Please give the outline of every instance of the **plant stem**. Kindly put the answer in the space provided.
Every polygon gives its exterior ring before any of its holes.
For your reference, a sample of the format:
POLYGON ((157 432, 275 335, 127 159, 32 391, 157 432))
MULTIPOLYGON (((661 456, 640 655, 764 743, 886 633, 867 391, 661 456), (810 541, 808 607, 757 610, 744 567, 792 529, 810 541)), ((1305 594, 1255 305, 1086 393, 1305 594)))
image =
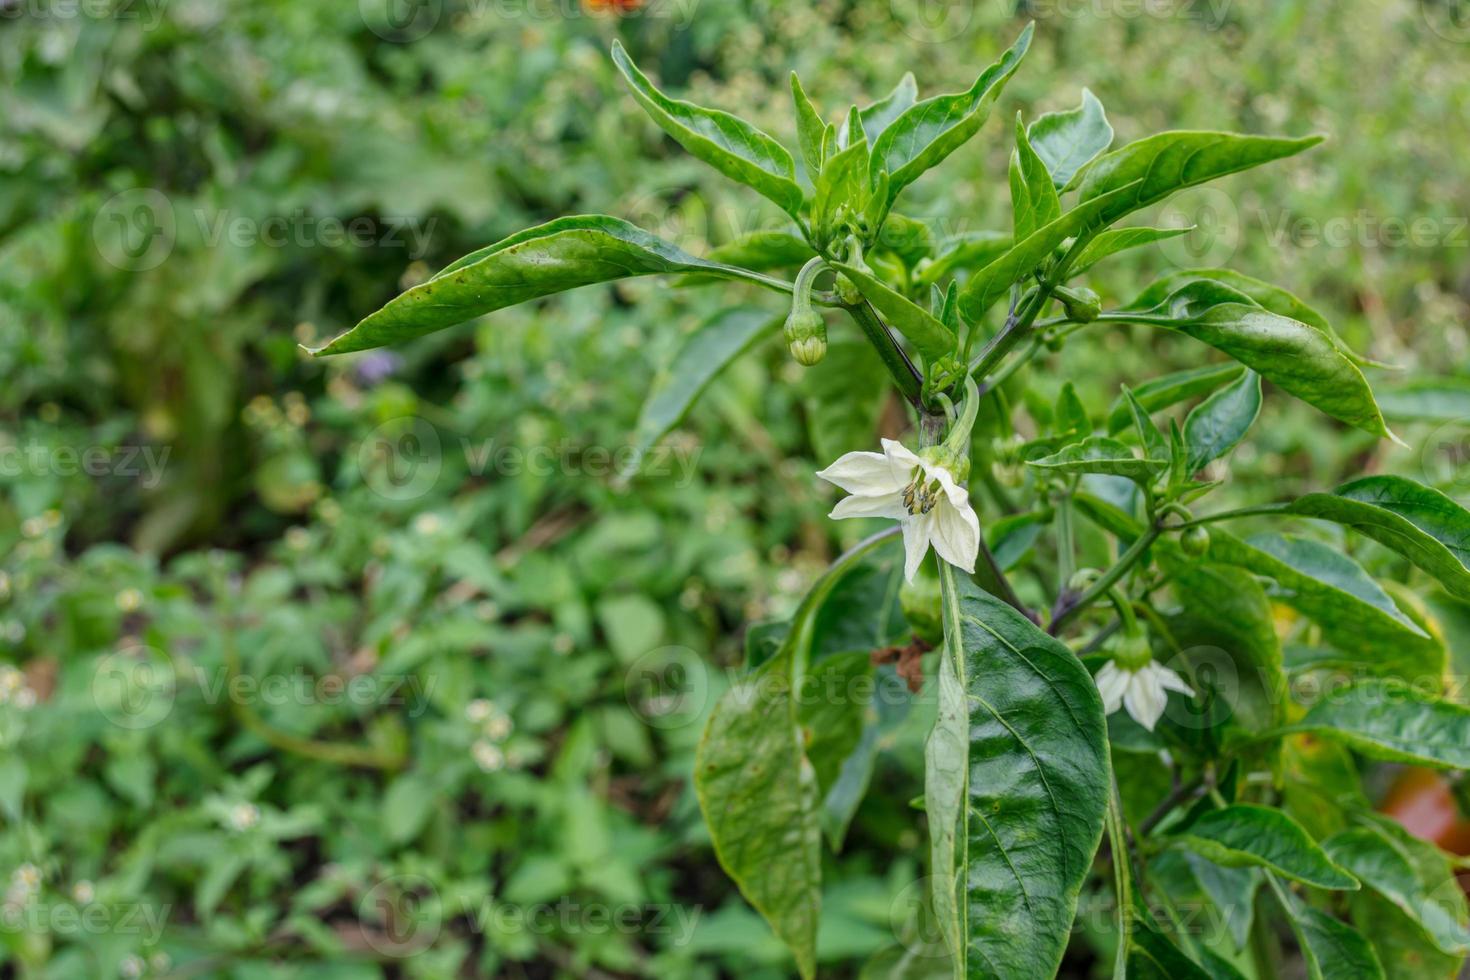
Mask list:
POLYGON ((904 397, 923 415, 925 411, 922 401, 922 379, 916 368, 896 342, 889 330, 881 321, 865 299, 856 305, 845 307, 872 344, 904 397))
POLYGON ((1203 777, 1197 777, 1190 782, 1177 787, 1139 824, 1138 831, 1141 835, 1147 835, 1171 812, 1181 804, 1196 797, 1203 790, 1203 777))
POLYGON ((1272 503, 1242 508, 1196 518, 1178 525, 1175 529, 1182 529, 1219 521, 1259 515, 1281 513, 1290 505, 1283 503, 1272 503))
POLYGON ((1057 609, 1049 629, 1052 635, 1058 634, 1063 626, 1094 601, 1101 597, 1126 574, 1141 557, 1148 548, 1161 535, 1161 528, 1153 526, 1140 536, 1107 571, 1079 596, 1073 597, 1065 594, 1058 600, 1057 609))
POLYGON ((1114 872, 1114 886, 1116 895, 1118 928, 1118 945, 1114 963, 1113 980, 1124 980, 1127 975, 1127 957, 1133 917, 1129 857, 1121 810, 1115 783, 1109 786, 1109 795, 1106 823, 1114 872))
POLYGON ((1050 298, 1050 289, 1043 285, 1036 290, 1015 313, 1008 317, 1000 331, 990 340, 971 366, 970 373, 983 383, 988 376, 1014 347, 1028 336, 1037 317, 1050 298))
POLYGON ((1070 489, 1058 498, 1055 510, 1057 547, 1058 551, 1058 596, 1065 595, 1075 571, 1075 545, 1072 506, 1072 495, 1070 489))

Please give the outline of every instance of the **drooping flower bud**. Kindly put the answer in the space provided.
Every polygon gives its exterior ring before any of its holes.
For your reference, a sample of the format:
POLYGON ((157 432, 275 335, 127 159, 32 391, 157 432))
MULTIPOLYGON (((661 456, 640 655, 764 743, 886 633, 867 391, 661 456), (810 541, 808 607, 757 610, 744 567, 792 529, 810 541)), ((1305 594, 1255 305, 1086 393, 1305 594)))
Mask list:
POLYGON ((812 308, 810 293, 815 276, 824 267, 821 258, 813 258, 804 265, 797 277, 794 288, 792 307, 784 325, 784 334, 793 357, 804 366, 812 366, 822 361, 827 349, 826 325, 823 316, 812 308))
POLYGON ((1208 552, 1210 545, 1210 534, 1207 528, 1201 525, 1195 525, 1184 530, 1180 536, 1180 545, 1185 554, 1191 557, 1201 557, 1208 552))
POLYGON ((1089 323, 1097 319, 1101 311, 1101 302, 1097 292, 1085 287, 1059 287, 1056 294, 1062 303, 1068 317, 1076 322, 1089 323))

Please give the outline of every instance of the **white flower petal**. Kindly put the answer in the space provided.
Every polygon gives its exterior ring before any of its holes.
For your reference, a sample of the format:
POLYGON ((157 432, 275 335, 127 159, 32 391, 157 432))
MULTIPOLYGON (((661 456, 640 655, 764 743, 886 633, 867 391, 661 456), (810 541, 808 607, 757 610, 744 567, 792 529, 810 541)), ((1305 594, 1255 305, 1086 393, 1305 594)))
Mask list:
POLYGON ((1130 715, 1141 725, 1149 731, 1153 731, 1166 706, 1166 694, 1154 676, 1146 670, 1131 675, 1127 691, 1124 696, 1124 705, 1130 715))
POLYGON ((870 452, 851 452, 840 457, 825 469, 817 472, 816 476, 839 487, 850 494, 870 496, 897 492, 902 490, 911 479, 911 468, 895 466, 885 454, 870 452))
POLYGON ((963 508, 954 506, 946 499, 940 499, 931 512, 934 521, 933 542, 937 554, 946 561, 969 572, 974 572, 980 541, 980 531, 978 519, 966 498, 963 508))
POLYGON ((849 496, 838 502, 828 516, 833 519, 858 518, 869 518, 873 517, 900 520, 908 518, 909 514, 903 502, 901 494, 895 492, 882 495, 855 495, 849 496))
POLYGON ((1160 687, 1164 690, 1172 690, 1188 696, 1193 697, 1195 693, 1178 673, 1155 662, 1151 662, 1146 669, 1152 673, 1160 687))
POLYGON ((888 439, 881 439, 880 443, 886 456, 895 467, 910 472, 916 467, 921 468, 925 466, 920 457, 896 441, 888 439))
POLYGON ((902 522, 902 532, 904 540, 906 556, 905 563, 905 577, 908 582, 912 582, 917 571, 928 550, 933 528, 932 513, 916 515, 902 522))
POLYGON ((1104 704, 1105 714, 1110 714, 1122 708, 1123 698, 1131 676, 1110 660, 1099 671, 1095 677, 1095 682, 1104 704))

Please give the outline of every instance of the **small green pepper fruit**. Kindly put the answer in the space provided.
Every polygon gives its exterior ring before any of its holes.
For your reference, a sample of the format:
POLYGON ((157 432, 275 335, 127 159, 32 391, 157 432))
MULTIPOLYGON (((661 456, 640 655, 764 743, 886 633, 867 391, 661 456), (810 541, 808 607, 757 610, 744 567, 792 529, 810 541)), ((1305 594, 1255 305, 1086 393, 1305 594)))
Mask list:
POLYGON ((1076 322, 1087 323, 1096 320, 1101 312, 1101 302, 1097 292, 1085 287, 1058 287, 1057 292, 1068 317, 1076 322))
POLYGON ((900 607, 908 623, 917 637, 932 647, 938 647, 943 641, 941 590, 937 576, 927 573, 930 563, 926 562, 920 569, 912 582, 904 582, 899 591, 900 607))
POLYGON ((1206 527, 1198 525, 1184 529, 1180 536, 1180 545, 1185 554, 1191 557, 1202 557, 1208 552, 1210 545, 1210 533, 1206 527))
POLYGON ((812 258, 800 271, 794 285, 792 307, 784 325, 784 334, 793 357, 804 366, 813 366, 823 359, 827 350, 826 325, 823 316, 812 308, 810 291, 816 275, 824 267, 821 258, 812 258))

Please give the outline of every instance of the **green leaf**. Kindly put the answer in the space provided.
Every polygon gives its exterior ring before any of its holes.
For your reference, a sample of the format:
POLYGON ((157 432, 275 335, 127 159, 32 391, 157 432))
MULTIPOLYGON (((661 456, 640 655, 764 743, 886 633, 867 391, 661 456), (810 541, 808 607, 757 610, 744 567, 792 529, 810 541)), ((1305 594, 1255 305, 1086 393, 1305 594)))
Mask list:
POLYGON ((1120 252, 1189 233, 1193 227, 1175 228, 1160 228, 1138 227, 1107 230, 1099 234, 1086 246, 1073 263, 1069 271, 1069 277, 1077 277, 1103 259, 1120 252))
POLYGON ((839 232, 839 221, 845 213, 860 213, 866 205, 868 191, 866 174, 869 151, 867 140, 860 141, 842 150, 828 160, 816 180, 811 212, 812 228, 818 242, 825 245, 839 232))
POLYGON ((964 234, 941 243, 934 258, 917 271, 916 279, 923 285, 935 284, 956 273, 972 271, 986 266, 1010 249, 1013 241, 1010 237, 996 231, 978 231, 964 234))
POLYGON ((1014 239, 1022 240, 1036 229, 1057 219, 1061 214, 1060 202, 1045 164, 1027 141, 1026 130, 1019 112, 1016 117, 1015 132, 1016 148, 1010 160, 1009 173, 1013 212, 1014 239))
POLYGON ((1287 139, 1217 132, 1171 131, 1144 138, 1099 157, 1083 172, 1079 184, 1079 205, 1131 186, 1129 194, 1113 198, 1103 216, 1106 225, 1183 189, 1298 153, 1323 141, 1321 136, 1287 139))
POLYGON ((1212 692, 1230 706, 1229 724, 1248 734, 1268 731, 1278 726, 1287 696, 1287 684, 1280 647, 1268 598, 1252 576, 1237 567, 1185 559, 1175 543, 1162 540, 1155 545, 1163 570, 1170 575, 1172 592, 1182 607, 1167 618, 1170 631, 1196 676, 1195 690, 1208 699, 1212 692))
MULTIPOLYGON (((1245 371, 1244 366, 1233 361, 1172 373, 1143 383, 1132 390, 1132 394, 1147 412, 1152 413, 1214 390, 1222 384, 1238 379, 1245 371)), ((1115 435, 1127 428, 1133 421, 1133 415, 1125 399, 1121 395, 1109 409, 1107 429, 1109 435, 1115 435)))
MULTIPOLYGON (((1011 285, 1029 275, 1042 265, 1065 240, 1085 235, 1103 225, 1103 213, 1115 197, 1110 196, 1082 204, 1038 229, 972 276, 961 293, 961 311, 970 322, 977 322, 995 301, 1005 295, 1011 285)), ((1114 195, 1132 194, 1131 188, 1123 188, 1114 195)))
MULTIPOLYGON (((757 271, 798 268, 816 254, 808 243, 799 237, 786 232, 762 230, 749 233, 712 249, 706 258, 710 261, 757 271)), ((712 280, 718 277, 695 274, 678 281, 680 285, 712 280)))
POLYGON ((809 979, 815 975, 815 947, 821 895, 821 822, 816 772, 806 753, 794 688, 806 670, 813 643, 816 617, 837 584, 874 548, 893 537, 891 532, 872 536, 840 557, 804 598, 776 654, 734 685, 717 703, 707 723, 695 759, 695 790, 720 864, 792 952, 802 977, 809 979))
POLYGON ((905 110, 874 139, 870 178, 876 184, 879 171, 886 171, 889 176, 887 200, 890 205, 906 187, 927 170, 937 165, 977 133, 1006 83, 1019 66, 1030 44, 1035 25, 1028 24, 1011 48, 998 61, 983 72, 967 92, 938 96, 918 102, 905 110))
POLYGON ((1458 980, 1466 957, 1441 953, 1427 937, 1422 928, 1381 895, 1371 890, 1364 890, 1349 897, 1350 916, 1357 929, 1369 939, 1389 980, 1458 980))
POLYGON ((860 110, 861 124, 871 144, 917 101, 917 85, 913 72, 906 72, 894 89, 882 99, 860 110))
POLYGON ((1205 812, 1178 833, 1169 835, 1168 840, 1185 846, 1221 866, 1235 868, 1253 866, 1262 867, 1313 887, 1331 890, 1356 890, 1360 885, 1347 871, 1335 864, 1302 827, 1280 810, 1249 804, 1234 804, 1223 808, 1205 812))
POLYGON ((1334 860, 1416 922, 1441 952, 1456 955, 1470 954, 1470 915, 1467 911, 1465 897, 1452 868, 1437 847, 1413 835, 1392 819, 1365 813, 1357 816, 1358 824, 1323 842, 1323 847, 1334 860))
POLYGON ((798 140, 804 165, 808 176, 814 180, 816 175, 820 173, 824 162, 823 144, 826 125, 804 91, 796 72, 792 71, 790 75, 790 84, 797 120, 798 140))
POLYGON ((1078 894, 1100 842, 1111 779, 1103 706, 1087 670, 1068 648, 946 564, 941 564, 946 636, 939 677, 939 716, 926 748, 926 807, 930 823, 935 912, 946 938, 967 937, 957 952, 957 975, 1031 979, 1055 974, 1072 928, 1078 894))
POLYGON ((1211 975, 1141 914, 1135 914, 1127 939, 1129 946, 1126 963, 1128 980, 1214 980, 1211 975))
POLYGON ((407 773, 397 777, 382 798, 381 818, 386 838, 393 844, 402 845, 416 838, 437 805, 438 796, 432 783, 422 775, 407 773))
POLYGON ((1051 455, 1037 460, 1029 461, 1027 465, 1052 472, 1068 474, 1095 473, 1126 477, 1146 487, 1168 466, 1164 460, 1138 459, 1129 447, 1111 438, 1095 436, 1064 448, 1051 455))
POLYGON ((1470 417, 1470 381, 1450 378, 1413 381, 1378 392, 1378 401, 1386 418, 1410 422, 1462 422, 1470 417))
POLYGON ((359 351, 412 339, 512 305, 581 286, 648 274, 701 272, 727 278, 761 281, 757 274, 693 256, 627 222, 605 215, 565 217, 521 232, 458 260, 431 279, 406 291, 312 354, 327 355, 359 351))
MULTIPOLYGON (((1181 286, 1189 282, 1203 280, 1221 283, 1247 296, 1258 305, 1274 313, 1305 323, 1327 336, 1343 353, 1360 366, 1377 364, 1351 350, 1337 334, 1323 315, 1288 291, 1275 285, 1229 269, 1199 268, 1172 273, 1151 284, 1146 294, 1148 306, 1160 302, 1181 286)), ((1135 303, 1145 301, 1145 297, 1140 297, 1135 303)))
POLYGON ((927 359, 938 359, 953 352, 957 343, 954 333, 930 313, 876 279, 870 272, 842 263, 837 263, 832 267, 847 276, 864 296, 883 316, 887 323, 904 335, 927 359))
POLYGON ((1107 315, 1108 319, 1149 324, 1181 332, 1223 351, 1283 389, 1329 415, 1375 435, 1396 439, 1385 425, 1370 388, 1360 369, 1330 338, 1311 326, 1266 310, 1240 291, 1211 280, 1195 280, 1178 288, 1156 305, 1145 309, 1143 304, 1153 297, 1148 291, 1126 309, 1107 315))
POLYGON ((1308 906, 1273 877, 1268 874, 1268 880, 1284 908, 1302 951, 1310 980, 1384 980, 1383 970, 1372 947, 1362 934, 1350 926, 1315 908, 1308 906))
POLYGON ((1125 405, 1131 416, 1146 459, 1167 460, 1171 455, 1169 444, 1153 421, 1147 408, 1135 394, 1125 386, 1123 392, 1125 405))
POLYGON ((1412 679, 1424 676, 1426 666, 1443 670, 1444 652, 1404 613, 1360 565, 1326 545, 1310 539, 1271 533, 1258 535, 1244 541, 1217 527, 1211 531, 1209 559, 1240 567, 1273 580, 1279 587, 1277 597, 1321 625, 1326 640, 1341 649, 1361 653, 1361 666, 1379 673, 1399 673, 1412 679))
POLYGON ((1114 135, 1101 104, 1089 90, 1083 88, 1081 104, 1075 109, 1045 114, 1034 121, 1028 132, 1030 142, 1050 173, 1055 187, 1059 192, 1068 186, 1076 175, 1111 144, 1114 135))
POLYGON ((788 151, 772 137, 732 114, 669 98, 658 90, 636 66, 618 40, 613 41, 612 56, 635 98, 662 129, 691 154, 727 176, 754 189, 794 216, 799 215, 804 193, 794 179, 794 162, 788 151))
POLYGON ((1329 493, 1312 493, 1298 499, 1287 508, 1290 513, 1326 520, 1347 526, 1391 549, 1436 578, 1455 596, 1470 600, 1470 512, 1443 493, 1399 476, 1379 475, 1350 482, 1329 493))
POLYGON ((1367 757, 1389 761, 1415 763, 1435 768, 1470 770, 1470 708, 1439 699, 1427 697, 1402 682, 1388 679, 1367 679, 1344 690, 1332 690, 1329 697, 1313 706, 1301 720, 1286 727, 1283 732, 1314 732, 1345 743, 1367 757))
POLYGON ((1240 379, 1214 393, 1189 413, 1185 422, 1183 433, 1188 450, 1188 469, 1191 474, 1197 472, 1210 462, 1226 455, 1241 441, 1258 416, 1261 406, 1260 376, 1249 370, 1240 379))
POLYGON ((783 318, 774 318, 767 312, 749 308, 723 310, 707 320, 685 339, 667 368, 659 373, 642 407, 633 438, 634 455, 622 474, 625 478, 636 472, 645 453, 679 422, 716 376, 763 337, 779 328, 783 318))

